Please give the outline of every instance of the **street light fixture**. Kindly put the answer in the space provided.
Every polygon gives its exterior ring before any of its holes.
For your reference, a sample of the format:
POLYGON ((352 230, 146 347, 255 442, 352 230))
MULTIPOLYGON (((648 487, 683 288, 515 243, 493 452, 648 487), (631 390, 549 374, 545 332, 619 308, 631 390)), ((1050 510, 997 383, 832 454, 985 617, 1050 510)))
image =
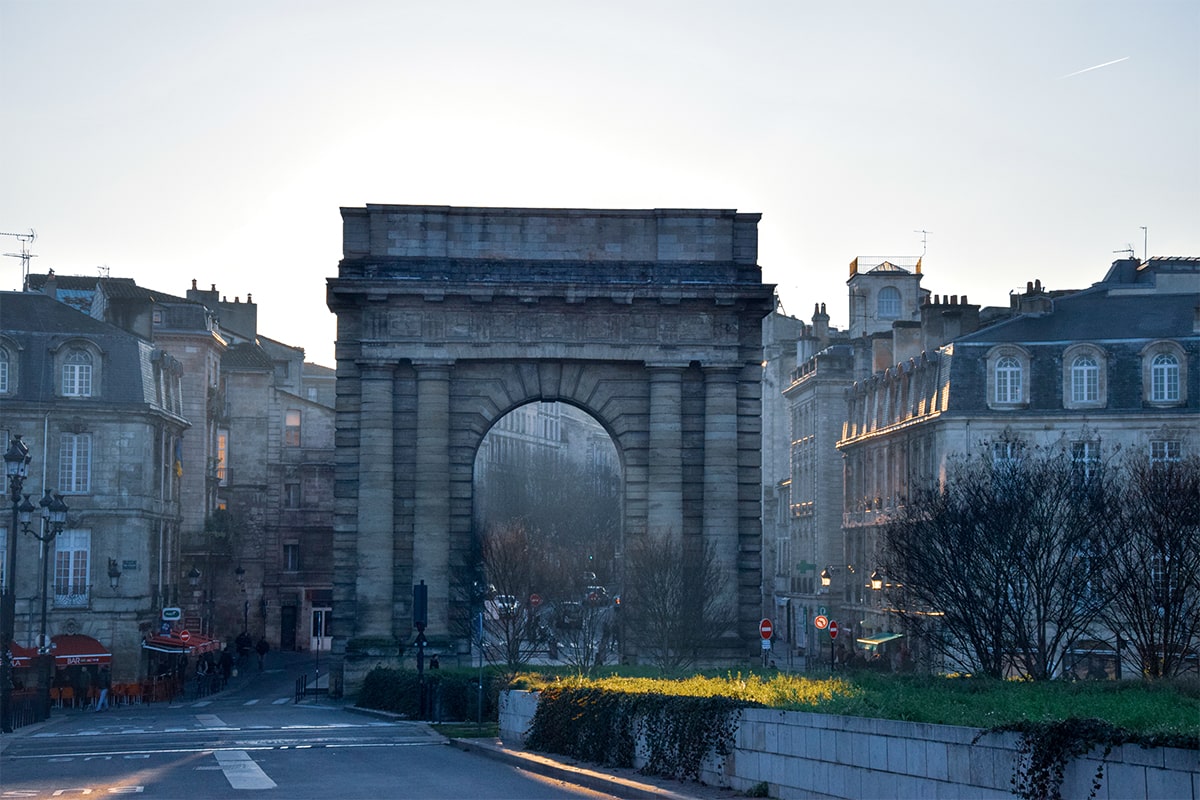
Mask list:
POLYGON ((9 448, 4 457, 9 494, 12 506, 12 523, 7 533, 3 595, 0 599, 0 729, 5 733, 12 733, 12 673, 13 669, 11 647, 15 632, 15 581, 17 561, 17 531, 19 526, 27 527, 33 509, 26 496, 25 506, 30 507, 27 512, 21 505, 22 491, 31 459, 28 446, 23 443, 20 435, 13 435, 9 448))
POLYGON ((819 575, 822 588, 829 588, 832 582, 831 567, 826 567, 819 575))
POLYGON ((872 571, 871 575, 869 577, 870 588, 875 591, 882 591, 884 581, 877 569, 872 571))
POLYGON ((188 584, 194 589, 198 587, 201 573, 196 566, 193 566, 191 570, 187 574, 188 584))
POLYGON ((118 587, 120 578, 122 574, 118 566, 117 560, 113 558, 109 558, 108 563, 108 575, 110 582, 110 587, 115 591, 118 587))
POLYGON ((47 488, 39 504, 41 508, 42 530, 41 534, 34 534, 41 544, 42 567, 40 601, 41 605, 40 628, 38 642, 38 665, 41 700, 44 716, 48 719, 50 711, 50 684, 53 671, 53 659, 51 643, 47 628, 48 610, 49 545, 65 529, 69 508, 60 495, 47 488))

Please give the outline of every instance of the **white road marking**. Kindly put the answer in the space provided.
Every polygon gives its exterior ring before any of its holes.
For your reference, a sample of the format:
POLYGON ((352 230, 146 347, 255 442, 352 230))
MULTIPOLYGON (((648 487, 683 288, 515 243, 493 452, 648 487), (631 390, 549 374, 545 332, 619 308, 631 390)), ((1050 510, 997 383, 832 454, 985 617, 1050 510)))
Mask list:
POLYGON ((223 728, 228 727, 218 716, 210 714, 199 714, 195 716, 199 723, 206 728, 223 728))
POLYGON ((242 750, 218 751, 214 754, 232 788, 237 789, 258 790, 276 788, 277 784, 255 763, 248 753, 242 750))
POLYGON ((284 697, 273 701, 273 705, 279 705, 292 702, 292 698, 284 697))
POLYGON ((260 701, 257 699, 252 699, 250 700, 245 702, 243 705, 247 706, 251 706, 256 704, 260 701))

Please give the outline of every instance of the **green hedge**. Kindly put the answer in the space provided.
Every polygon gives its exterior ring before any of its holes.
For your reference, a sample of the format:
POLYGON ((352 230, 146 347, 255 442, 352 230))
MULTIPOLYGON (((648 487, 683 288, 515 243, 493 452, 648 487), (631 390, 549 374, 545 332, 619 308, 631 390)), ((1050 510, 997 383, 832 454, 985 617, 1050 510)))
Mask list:
MULTIPOLYGON (((377 668, 367 674, 355 704, 360 707, 392 712, 414 719, 419 718, 419 680, 416 670, 377 668)), ((425 670, 427 690, 435 700, 437 707, 437 717, 442 721, 475 721, 477 716, 479 671, 467 669, 425 670)), ((498 721, 498 692, 508 684, 496 670, 483 670, 483 720, 498 721)))
POLYGON ((531 749, 554 753, 607 766, 632 767, 638 738, 645 740, 647 763, 639 770, 644 774, 662 775, 682 780, 697 780, 705 758, 714 755, 721 760, 732 751, 740 709, 761 704, 723 696, 696 696, 649 693, 637 694, 583 686, 555 686, 542 690, 526 744, 531 749))

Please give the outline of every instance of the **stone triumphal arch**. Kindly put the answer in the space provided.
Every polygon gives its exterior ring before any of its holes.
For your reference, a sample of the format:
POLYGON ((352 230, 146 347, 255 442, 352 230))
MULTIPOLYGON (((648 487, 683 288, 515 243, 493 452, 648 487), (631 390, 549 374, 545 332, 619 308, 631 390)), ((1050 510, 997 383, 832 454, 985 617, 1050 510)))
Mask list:
MULTIPOLYGON (((455 576, 463 574, 471 546, 473 463, 480 441, 493 423, 516 406, 534 400, 567 402, 587 411, 609 430, 620 455, 624 477, 624 537, 665 529, 705 538, 730 576, 741 620, 739 638, 755 637, 760 613, 760 417, 761 319, 773 306, 773 286, 763 284, 757 260, 757 215, 727 210, 589 210, 370 205, 343 209, 344 253, 337 277, 328 281, 328 305, 337 315, 337 477, 334 558, 334 654, 354 654, 361 643, 395 638, 411 644, 413 584, 423 580, 429 589, 428 639, 454 649, 465 609, 455 576)), ((744 649, 736 639, 722 649, 744 649)))

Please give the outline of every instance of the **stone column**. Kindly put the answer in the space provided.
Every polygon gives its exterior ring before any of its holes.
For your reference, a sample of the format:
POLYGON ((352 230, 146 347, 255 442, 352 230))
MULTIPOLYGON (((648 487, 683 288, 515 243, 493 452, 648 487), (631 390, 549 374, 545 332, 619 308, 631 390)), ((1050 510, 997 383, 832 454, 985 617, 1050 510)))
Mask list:
POLYGON ((450 364, 446 362, 414 363, 417 375, 417 422, 414 491, 413 583, 424 580, 428 588, 428 633, 445 636, 449 631, 449 618, 450 462, 449 444, 450 408, 450 364))
POLYGON ((681 387, 683 368, 676 366, 650 366, 649 456, 648 483, 648 529, 651 534, 660 534, 669 531, 678 536, 683 535, 681 387))
POLYGON ((360 364, 360 389, 361 399, 359 427, 356 574, 356 636, 393 636, 392 615, 394 588, 394 462, 393 458, 394 424, 393 414, 394 370, 392 364, 360 364))
POLYGON ((704 492, 704 507, 703 528, 704 540, 711 545, 722 573, 736 578, 738 549, 738 511, 737 368, 711 367, 705 369, 704 492))

